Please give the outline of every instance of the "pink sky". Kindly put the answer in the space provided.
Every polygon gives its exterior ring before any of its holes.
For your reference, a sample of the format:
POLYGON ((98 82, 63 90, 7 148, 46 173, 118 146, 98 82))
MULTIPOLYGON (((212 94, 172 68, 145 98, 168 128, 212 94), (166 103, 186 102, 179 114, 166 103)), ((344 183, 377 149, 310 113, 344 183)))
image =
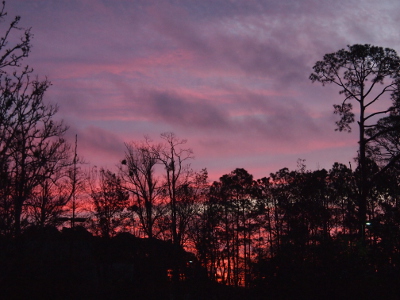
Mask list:
POLYGON ((22 27, 31 27, 34 35, 32 53, 26 61, 42 79, 46 75, 53 84, 45 98, 60 105, 58 116, 71 126, 67 136, 71 139, 78 133, 79 152, 90 164, 112 169, 124 157, 124 142, 143 139, 146 134, 157 142, 162 132, 172 131, 179 137, 187 139, 195 155, 192 165, 194 169, 208 168, 212 181, 236 168, 244 168, 256 178, 261 178, 284 167, 295 169, 297 158, 305 159, 308 169, 330 168, 335 161, 347 164, 356 155, 357 143, 356 127, 352 134, 336 132, 332 105, 342 100, 335 87, 312 84, 308 78, 316 61, 321 59, 325 53, 337 51, 349 44, 366 43, 400 50, 400 2, 389 0, 340 0, 336 1, 298 0, 263 1, 249 0, 121 0, 34 0, 10 0, 5 4, 10 17, 20 14, 22 27))

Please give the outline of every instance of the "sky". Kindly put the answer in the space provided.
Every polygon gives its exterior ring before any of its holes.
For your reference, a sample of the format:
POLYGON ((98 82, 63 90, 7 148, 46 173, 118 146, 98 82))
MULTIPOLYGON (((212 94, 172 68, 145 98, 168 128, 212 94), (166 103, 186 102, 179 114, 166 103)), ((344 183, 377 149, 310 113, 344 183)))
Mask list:
POLYGON ((46 94, 46 100, 60 105, 57 116, 70 126, 66 136, 72 143, 78 135, 78 153, 90 165, 116 170, 116 166, 124 156, 124 142, 141 141, 146 135, 158 143, 162 132, 174 132, 179 138, 187 139, 186 147, 192 148, 195 158, 190 162, 194 170, 207 168, 211 181, 238 168, 244 168, 257 179, 283 168, 296 169, 298 159, 304 159, 308 170, 330 169, 334 162, 349 164, 357 154, 357 130, 347 133, 335 131, 337 117, 333 113, 333 104, 341 102, 342 98, 335 86, 323 86, 308 80, 315 62, 322 59, 324 54, 333 52, 353 44, 370 44, 400 50, 400 2, 393 0, 274 0, 68 0, 10 0, 5 3, 8 14, 1 28, 16 15, 21 15, 20 27, 30 28, 34 36, 32 52, 24 62, 32 67, 40 78, 48 78, 53 84, 46 94))

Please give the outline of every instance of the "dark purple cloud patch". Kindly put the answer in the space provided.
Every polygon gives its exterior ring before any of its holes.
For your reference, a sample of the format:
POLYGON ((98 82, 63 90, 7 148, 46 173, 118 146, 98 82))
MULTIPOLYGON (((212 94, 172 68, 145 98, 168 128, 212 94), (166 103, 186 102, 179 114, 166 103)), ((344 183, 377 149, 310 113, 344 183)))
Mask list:
POLYGON ((182 98, 178 95, 165 92, 151 93, 148 104, 152 106, 151 107, 156 118, 160 118, 166 122, 176 124, 179 126, 187 126, 197 128, 212 129, 217 130, 225 128, 228 126, 228 120, 226 115, 221 111, 204 99, 186 99, 182 98))

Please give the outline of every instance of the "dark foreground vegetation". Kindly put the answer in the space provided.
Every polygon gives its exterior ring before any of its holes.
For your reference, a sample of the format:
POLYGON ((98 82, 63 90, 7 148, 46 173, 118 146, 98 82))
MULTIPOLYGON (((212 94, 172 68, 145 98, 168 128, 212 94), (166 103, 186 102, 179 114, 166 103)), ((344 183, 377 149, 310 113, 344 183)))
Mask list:
MULTIPOLYGON (((72 146, 63 136, 69 127, 54 119, 58 109, 42 99, 51 82, 32 77, 33 70, 20 64, 30 53, 32 36, 29 29, 20 29, 18 16, 10 23, 0 43, 0 297, 7 299, 376 299, 398 299, 400 289, 400 59, 394 50, 368 45, 354 45, 324 56, 323 60, 316 63, 310 79, 314 82, 337 85, 345 99, 333 108, 338 117, 338 131, 350 131, 357 120, 359 136, 355 165, 335 163, 330 170, 307 170, 304 160, 299 159, 297 170, 283 169, 257 180, 244 169, 238 168, 213 183, 208 182, 207 170, 193 171, 188 163, 192 157, 192 150, 185 147, 186 141, 178 138, 172 133, 163 133, 159 144, 148 139, 127 143, 117 170, 93 169, 82 171, 83 161, 78 156, 78 138, 72 146), (21 35, 17 37, 6 43, 13 34, 21 35)), ((3 2, 0 19, 6 18, 3 2)))
POLYGON ((399 254, 392 258, 392 264, 385 263, 387 256, 379 247, 371 247, 367 251, 362 247, 348 247, 346 242, 337 240, 318 245, 299 248, 288 246, 272 259, 261 261, 254 266, 253 279, 248 288, 227 286, 213 282, 207 278, 207 273, 192 254, 186 252, 181 248, 176 248, 169 242, 137 238, 130 234, 123 233, 109 239, 94 236, 81 227, 59 231, 51 227, 40 229, 32 227, 17 239, 8 240, 2 237, 0 249, 0 293, 2 299, 261 299, 397 299, 400 291, 399 254), (180 281, 174 281, 170 271, 178 266, 180 281))
MULTIPOLYGON (((139 239, 128 233, 123 233, 111 239, 95 237, 82 227, 71 229, 64 228, 61 233, 56 228, 49 227, 40 229, 32 227, 24 232, 18 239, 7 240, 3 238, 1 246, 1 286, 0 293, 8 299, 145 299, 164 299, 175 293, 169 273, 173 263, 179 268, 180 274, 186 281, 185 287, 189 287, 193 282, 199 280, 205 282, 204 277, 193 255, 187 253, 180 248, 175 248, 172 244, 154 239, 139 239)), ((193 295, 193 291, 182 291, 193 295)))

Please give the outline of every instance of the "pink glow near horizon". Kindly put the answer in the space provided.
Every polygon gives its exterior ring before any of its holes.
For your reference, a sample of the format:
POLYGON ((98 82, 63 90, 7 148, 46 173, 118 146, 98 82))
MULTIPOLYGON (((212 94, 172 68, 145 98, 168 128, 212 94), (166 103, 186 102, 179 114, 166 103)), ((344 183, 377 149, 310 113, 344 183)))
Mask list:
POLYGON ((320 2, 312 0, 248 1, 183 0, 179 1, 143 0, 128 1, 94 0, 78 1, 16 0, 5 3, 9 16, 22 15, 21 26, 31 27, 34 34, 32 53, 26 61, 40 77, 48 76, 53 84, 47 95, 48 100, 58 103, 60 107, 59 115, 71 126, 68 135, 71 139, 78 133, 80 154, 93 165, 113 168, 123 155, 124 142, 143 139, 144 134, 157 141, 161 132, 172 131, 179 137, 187 139, 196 157, 192 164, 195 169, 208 168, 212 181, 238 167, 247 169, 256 178, 261 178, 284 167, 295 169, 297 158, 303 158, 310 169, 329 168, 337 161, 346 164, 356 155, 356 135, 334 132, 336 117, 332 114, 332 105, 342 100, 335 87, 323 87, 308 80, 313 64, 326 53, 338 50, 349 44, 367 43, 400 50, 400 40, 398 35, 400 4, 390 0, 377 2, 371 0, 320 2))

